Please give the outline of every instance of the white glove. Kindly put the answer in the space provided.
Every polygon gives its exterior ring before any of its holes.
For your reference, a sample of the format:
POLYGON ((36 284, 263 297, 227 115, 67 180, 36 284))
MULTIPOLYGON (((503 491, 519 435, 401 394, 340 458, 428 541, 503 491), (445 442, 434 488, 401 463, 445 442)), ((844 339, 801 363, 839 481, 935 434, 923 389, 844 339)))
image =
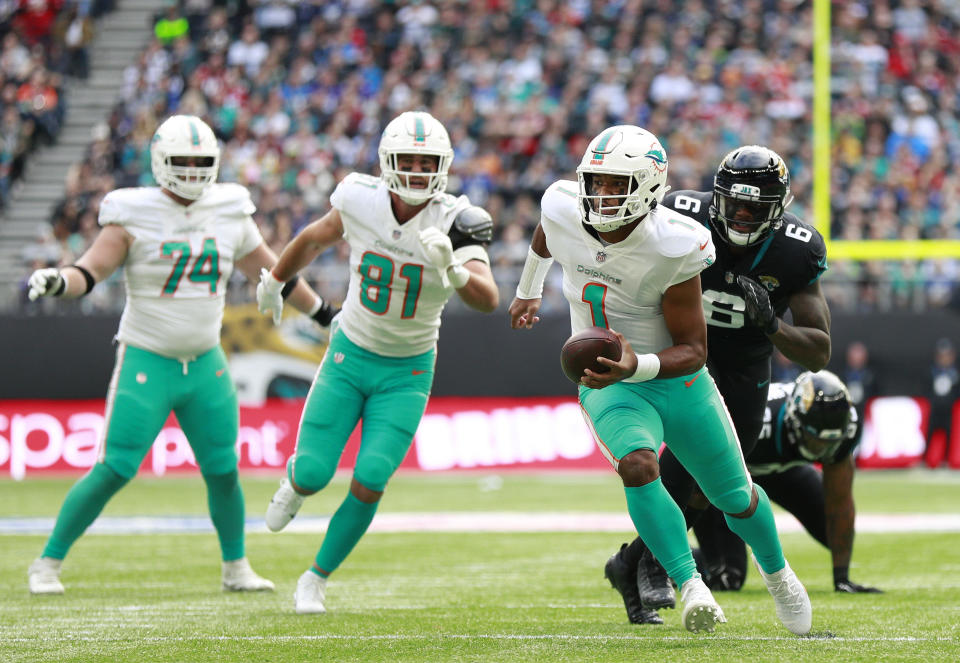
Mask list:
POLYGON ((28 280, 28 297, 32 302, 43 296, 53 296, 61 291, 65 284, 62 276, 58 268, 45 268, 34 271, 28 280))
POLYGON ((470 278, 470 271, 455 261, 451 240, 448 236, 435 227, 429 227, 419 232, 419 240, 430 263, 440 271, 442 284, 446 288, 451 284, 458 289, 464 287, 470 278))
POLYGON ((283 305, 282 290, 285 284, 275 278, 270 270, 262 268, 260 274, 260 282, 257 287, 256 294, 258 307, 258 311, 263 314, 272 314, 274 324, 279 325, 281 320, 283 305))

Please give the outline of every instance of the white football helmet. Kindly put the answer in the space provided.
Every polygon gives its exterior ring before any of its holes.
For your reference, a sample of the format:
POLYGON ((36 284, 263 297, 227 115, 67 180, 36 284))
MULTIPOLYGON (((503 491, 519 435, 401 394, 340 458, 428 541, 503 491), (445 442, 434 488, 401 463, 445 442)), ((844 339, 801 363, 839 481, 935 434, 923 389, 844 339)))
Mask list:
POLYGON ((153 176, 160 186, 186 199, 195 200, 200 198, 207 186, 215 181, 218 173, 220 154, 220 148, 212 129, 198 117, 190 115, 174 115, 165 120, 156 131, 151 142, 151 165, 153 176), (198 158, 197 165, 174 164, 175 158, 198 158))
POLYGON ((667 170, 666 152, 656 137, 651 133, 639 127, 630 125, 619 125, 608 128, 591 141, 577 169, 579 184, 579 201, 582 221, 601 232, 609 232, 632 222, 645 215, 659 203, 669 188, 666 184, 667 170), (629 177, 629 188, 626 196, 602 196, 593 194, 592 177, 596 174, 605 174, 629 177), (601 208, 612 213, 601 213, 601 208), (623 200, 617 205, 618 198, 623 200))
POLYGON ((448 179, 448 172, 454 156, 449 136, 443 125, 429 113, 408 111, 403 113, 389 122, 383 132, 378 149, 382 178, 390 191, 395 192, 405 202, 412 205, 420 204, 445 191, 448 179), (396 157, 402 154, 422 154, 438 156, 438 168, 436 173, 416 173, 428 179, 426 188, 416 188, 408 186, 409 173, 399 170, 396 157))

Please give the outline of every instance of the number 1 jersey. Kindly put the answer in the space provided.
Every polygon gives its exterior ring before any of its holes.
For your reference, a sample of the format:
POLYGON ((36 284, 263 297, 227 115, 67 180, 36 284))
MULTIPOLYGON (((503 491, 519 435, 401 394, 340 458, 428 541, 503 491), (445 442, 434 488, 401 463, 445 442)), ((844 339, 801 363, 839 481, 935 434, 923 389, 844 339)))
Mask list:
POLYGON ((683 214, 659 207, 651 211, 626 239, 614 244, 604 243, 582 223, 578 206, 578 182, 561 180, 548 187, 541 201, 541 223, 549 252, 563 268, 563 292, 570 306, 572 331, 576 333, 590 326, 606 327, 622 333, 638 353, 656 353, 674 344, 663 318, 661 302, 664 292, 671 286, 692 279, 714 261, 714 249, 709 231, 683 214))

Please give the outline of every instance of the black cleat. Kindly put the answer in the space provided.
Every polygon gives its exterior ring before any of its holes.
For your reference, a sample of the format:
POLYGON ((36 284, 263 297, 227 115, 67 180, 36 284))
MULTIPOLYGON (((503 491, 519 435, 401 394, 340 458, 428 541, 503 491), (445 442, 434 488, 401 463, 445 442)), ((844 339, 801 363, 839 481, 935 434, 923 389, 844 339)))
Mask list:
POLYGON ((637 581, 638 595, 643 606, 648 609, 674 608, 676 604, 675 593, 671 581, 666 572, 648 549, 640 559, 637 575, 637 581))
POLYGON ((607 562, 605 566, 604 575, 610 582, 613 588, 619 592, 623 600, 630 623, 637 624, 664 624, 663 619, 657 614, 656 610, 644 607, 641 603, 636 581, 636 576, 622 559, 621 553, 627 544, 623 544, 619 552, 613 555, 607 562))

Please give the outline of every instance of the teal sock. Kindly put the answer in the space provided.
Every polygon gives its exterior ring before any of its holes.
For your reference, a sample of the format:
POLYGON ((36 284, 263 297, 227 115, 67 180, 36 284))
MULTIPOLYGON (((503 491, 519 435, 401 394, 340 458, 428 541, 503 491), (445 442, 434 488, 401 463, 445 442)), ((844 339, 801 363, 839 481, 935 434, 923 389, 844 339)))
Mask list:
POLYGON ((674 581, 679 586, 696 575, 696 567, 688 542, 683 514, 664 487, 659 477, 651 483, 638 487, 625 487, 628 511, 637 531, 644 542, 674 581))
POLYGON ((57 559, 63 559, 72 545, 85 531, 98 516, 111 497, 129 481, 116 473, 104 464, 98 462, 85 476, 75 483, 68 492, 56 521, 53 531, 41 555, 57 559))
POLYGON ((785 560, 777 533, 774 517, 769 499, 764 490, 759 485, 753 484, 759 498, 756 511, 748 518, 736 518, 724 513, 725 519, 730 529, 752 548, 755 557, 765 573, 773 573, 782 569, 785 564, 785 560))
POLYGON ((315 560, 315 571, 322 570, 328 575, 334 571, 349 554, 369 527, 377 509, 379 502, 367 503, 360 501, 350 492, 330 520, 325 537, 315 560))
POLYGON ((235 470, 226 474, 218 475, 203 475, 207 488, 208 506, 212 521, 217 533, 224 562, 242 558, 245 554, 244 532, 245 518, 245 510, 243 493, 238 477, 238 472, 235 470))

